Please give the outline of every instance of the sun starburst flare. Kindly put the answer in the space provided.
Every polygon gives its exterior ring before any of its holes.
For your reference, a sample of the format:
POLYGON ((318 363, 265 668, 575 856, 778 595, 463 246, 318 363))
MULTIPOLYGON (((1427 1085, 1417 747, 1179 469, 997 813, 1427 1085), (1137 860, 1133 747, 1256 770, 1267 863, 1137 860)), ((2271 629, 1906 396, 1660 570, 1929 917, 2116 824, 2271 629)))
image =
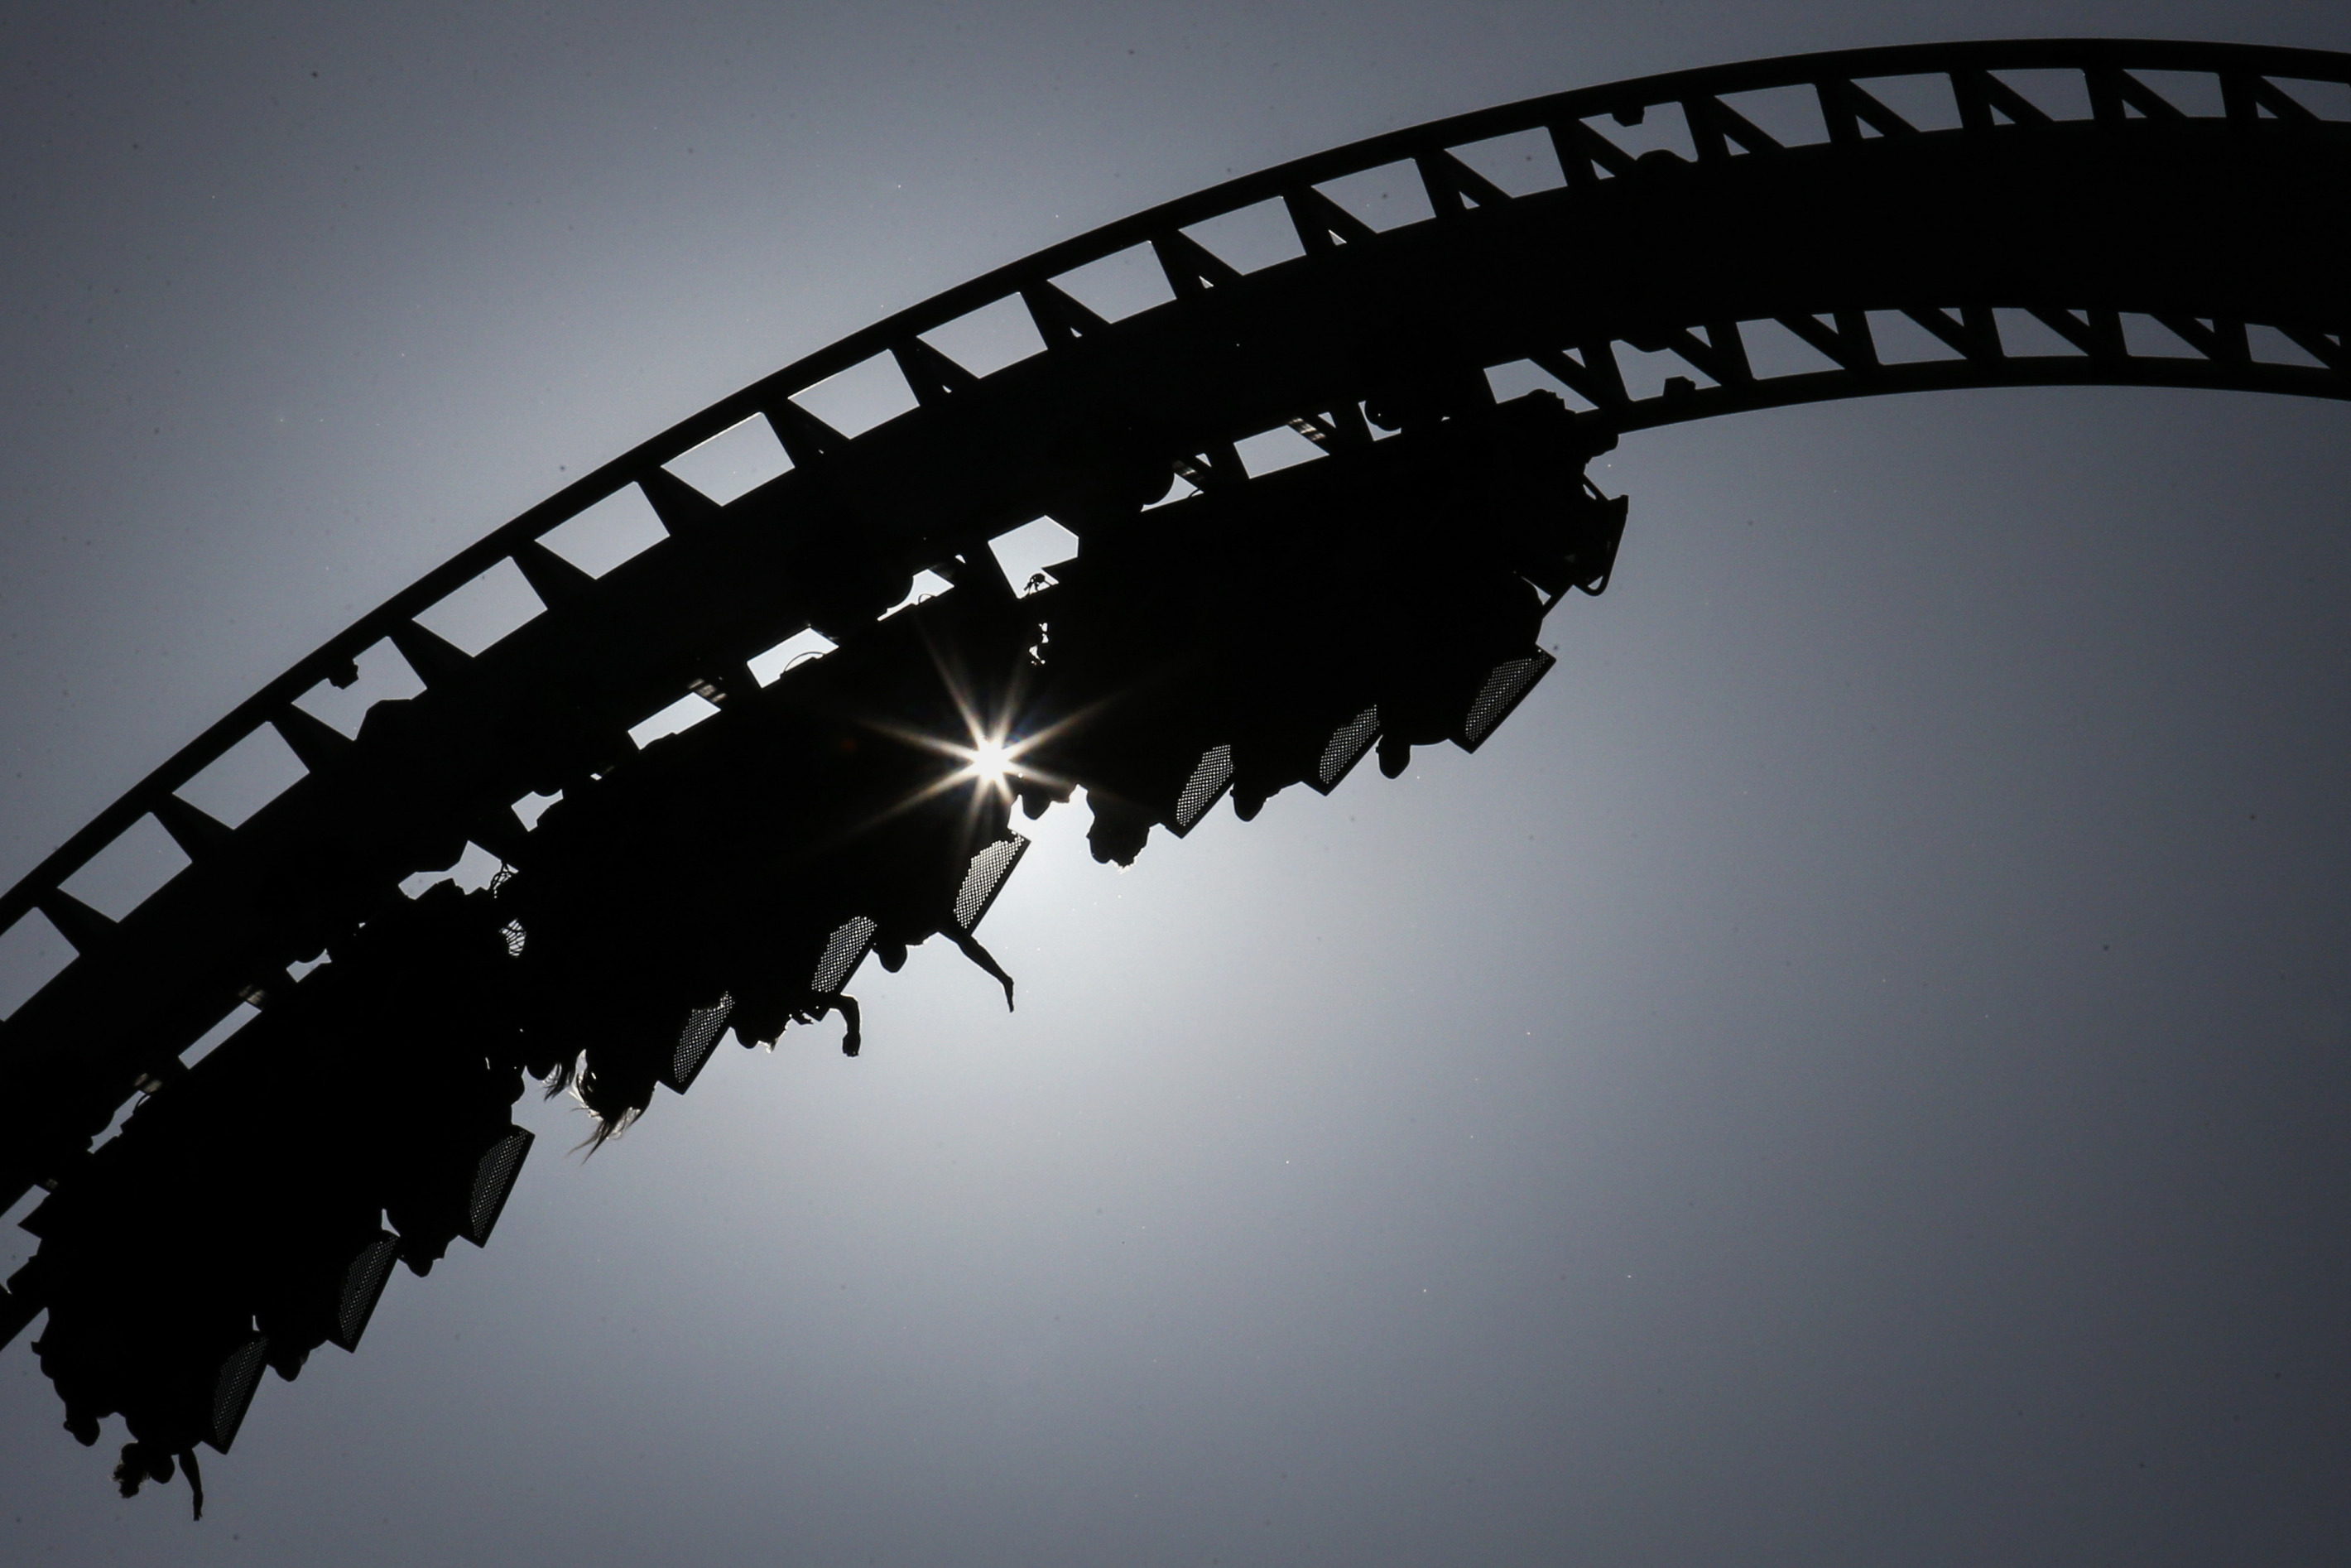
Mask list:
POLYGON ((1001 787, 1015 766, 1013 752, 999 737, 982 737, 971 748, 964 770, 968 778, 987 786, 1001 787))

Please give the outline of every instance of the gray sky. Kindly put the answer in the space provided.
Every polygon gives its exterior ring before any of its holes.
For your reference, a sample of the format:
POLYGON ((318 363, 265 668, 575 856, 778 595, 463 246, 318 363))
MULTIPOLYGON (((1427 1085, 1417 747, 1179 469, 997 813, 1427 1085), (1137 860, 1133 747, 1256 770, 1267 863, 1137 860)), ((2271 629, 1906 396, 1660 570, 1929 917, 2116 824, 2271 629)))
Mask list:
MULTIPOLYGON (((269 1378, 195 1528, 179 1489, 119 1503, 19 1342, 0 1356, 0 1554, 12 1563, 2327 1563, 2351 1555, 2351 1272, 2340 1245, 2351 1196, 2351 747, 2344 734, 2351 411, 2220 395, 1992 392, 1789 412, 1635 437, 1596 476, 1634 507, 1615 586, 1553 619, 1562 666, 1476 759, 1450 752, 1154 846, 1123 876, 1085 858, 1081 814, 1052 813, 986 933, 1022 984, 1017 1016, 952 953, 865 976, 866 1055, 796 1030, 774 1056, 734 1051, 589 1164, 575 1113, 529 1104, 543 1138, 489 1249, 392 1283, 358 1357, 323 1350, 292 1387, 269 1378)), ((1646 72, 1811 48, 2038 32, 2199 37, 2351 48, 2339 5, 2210 4, 374 7, 19 5, 1 20, 0 875, 10 881, 175 747, 357 613, 575 475, 770 369, 987 267, 1233 172, 1483 104, 1646 72)))

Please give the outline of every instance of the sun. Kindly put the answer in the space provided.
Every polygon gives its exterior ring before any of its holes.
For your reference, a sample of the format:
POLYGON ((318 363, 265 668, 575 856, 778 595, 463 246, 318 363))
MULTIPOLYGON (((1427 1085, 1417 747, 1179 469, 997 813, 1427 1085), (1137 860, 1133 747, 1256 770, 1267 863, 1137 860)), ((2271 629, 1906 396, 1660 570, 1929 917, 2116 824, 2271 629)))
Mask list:
POLYGON ((967 777, 988 786, 1001 787, 1014 765, 1014 756, 1000 737, 981 737, 972 747, 964 771, 967 777))

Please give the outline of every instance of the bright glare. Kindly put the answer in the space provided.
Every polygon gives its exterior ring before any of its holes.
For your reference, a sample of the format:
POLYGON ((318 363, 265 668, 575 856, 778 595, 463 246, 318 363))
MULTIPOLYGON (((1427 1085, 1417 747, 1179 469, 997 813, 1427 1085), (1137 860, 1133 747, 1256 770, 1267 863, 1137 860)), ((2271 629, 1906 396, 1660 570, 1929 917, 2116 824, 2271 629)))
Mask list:
POLYGON ((1013 758, 1008 749, 1000 739, 983 738, 973 747, 967 770, 971 777, 988 785, 1001 785, 1013 764, 1013 758))

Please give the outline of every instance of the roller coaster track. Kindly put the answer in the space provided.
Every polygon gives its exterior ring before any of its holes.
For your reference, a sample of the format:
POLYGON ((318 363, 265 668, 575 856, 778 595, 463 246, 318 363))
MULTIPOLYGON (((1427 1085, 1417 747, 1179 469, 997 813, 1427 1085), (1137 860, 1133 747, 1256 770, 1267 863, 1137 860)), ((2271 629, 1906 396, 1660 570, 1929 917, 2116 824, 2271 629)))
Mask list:
MULTIPOLYGON (((720 700, 757 687, 748 663, 809 627, 842 641, 904 600, 914 573, 990 571, 987 541, 1046 515, 1089 532, 1152 503, 1178 478, 1213 498, 1265 487, 1241 454, 1252 437, 1286 427, 1340 455, 1488 409, 1507 379, 1553 387, 1568 406, 1575 463, 1632 432, 1715 415, 1894 392, 2057 384, 2149 385, 2351 398, 2351 56, 2167 42, 2035 40, 1876 49, 1746 63, 1565 92, 1390 133, 1229 182, 1068 240, 878 322, 687 418, 503 526, 349 627, 198 737, 0 896, 0 932, 38 911, 78 955, 0 1027, 0 1090, 16 1113, 0 1161, 0 1206, 70 1178, 122 1103, 172 1082, 187 1046, 240 1002, 284 996, 288 967, 350 933, 415 872, 447 866, 468 839, 527 871, 533 851, 510 803, 583 784, 631 750, 629 728, 692 691, 720 700), (152 815, 192 863, 117 924, 65 891, 87 862, 152 815), (273 728, 309 773, 235 829, 198 812, 180 792, 242 741, 273 728), (425 695, 352 742, 297 705, 387 639, 424 684, 425 695), (510 562, 544 610, 474 657, 427 632, 419 617, 510 562), (678 476, 695 449, 749 420, 772 430, 789 470, 722 505, 678 476), (569 562, 549 536, 633 489, 667 537, 596 577, 569 562), (808 390, 851 373, 900 391, 904 412, 852 434, 808 412, 808 390), (978 374, 944 351, 962 323, 1006 321, 1034 350, 978 374), (1126 257, 1165 301, 1123 313, 1087 304, 1083 275, 1126 257), (343 823, 331 845, 287 838, 292 821, 343 823)), ((0 1336, 19 1332, 43 1303, 31 1281, 0 1298, 0 1336)))

